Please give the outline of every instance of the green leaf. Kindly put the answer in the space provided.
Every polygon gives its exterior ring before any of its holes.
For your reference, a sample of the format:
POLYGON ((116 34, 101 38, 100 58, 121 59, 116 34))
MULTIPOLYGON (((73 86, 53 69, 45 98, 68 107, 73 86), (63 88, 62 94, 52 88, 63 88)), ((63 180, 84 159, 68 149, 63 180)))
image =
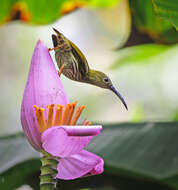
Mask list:
MULTIPOLYGON (((166 123, 129 123, 121 124, 105 125, 101 134, 94 138, 90 145, 88 146, 88 150, 100 155, 105 159, 105 170, 104 174, 97 176, 80 179, 72 181, 64 181, 60 180, 59 187, 63 187, 63 189, 70 189, 89 188, 94 189, 94 187, 111 187, 114 189, 128 190, 126 189, 142 189, 146 190, 149 189, 156 190, 161 189, 178 188, 178 183, 177 179, 178 173, 178 153, 177 149, 178 139, 178 123, 170 122, 166 123)), ((14 135, 0 138, 0 189, 11 190, 25 183, 31 185, 34 189, 38 189, 39 178, 38 180, 40 165, 39 159, 39 154, 32 150, 22 134, 14 135)))
POLYGON ((39 154, 30 147, 30 146, 25 139, 23 134, 20 133, 15 135, 0 138, 0 189, 11 190, 16 188, 24 184, 25 184, 29 177, 39 170, 40 162, 38 159, 39 158, 39 154))
POLYGON ((178 188, 178 183, 177 179, 178 171, 178 153, 177 149, 178 139, 178 122, 172 123, 132 123, 118 124, 107 126, 103 130, 102 134, 95 138, 94 142, 90 144, 88 148, 89 150, 98 154, 104 158, 106 167, 105 172, 109 174, 114 174, 122 176, 127 176, 140 179, 144 179, 156 181, 167 185, 171 187, 178 188))
POLYGON ((146 64, 151 63, 152 60, 158 58, 159 55, 164 53, 170 49, 170 46, 154 44, 147 44, 143 45, 139 45, 126 48, 122 49, 118 51, 118 57, 117 59, 111 67, 113 69, 115 69, 119 67, 120 66, 128 64, 146 64))
MULTIPOLYGON (((161 18, 155 14, 151 1, 152 0, 136 0, 134 1, 130 0, 130 5, 133 17, 133 21, 135 25, 140 32, 148 34, 152 39, 160 43, 174 43, 178 42, 178 34, 175 29, 170 22, 166 20, 161 18)), ((169 2, 167 1, 165 0, 165 2, 169 2)), ((172 2, 172 1, 173 0, 169 1, 172 2)))
POLYGON ((110 7, 115 5, 119 3, 121 1, 119 0, 90 0, 89 3, 90 6, 99 7, 104 7, 102 8, 106 7, 110 7))
POLYGON ((167 21, 174 25, 177 30, 178 30, 178 4, 177 0, 169 0, 171 1, 165 0, 152 0, 155 12, 162 18, 163 18, 167 21))
POLYGON ((48 24, 55 21, 63 15, 71 12, 77 9, 78 8, 85 6, 102 7, 106 7, 115 5, 118 1, 118 0, 87 0, 54 0, 49 2, 48 0, 37 0, 39 1, 33 0, 1 0, 0 13, 0 24, 14 20, 19 20, 32 24, 48 24))

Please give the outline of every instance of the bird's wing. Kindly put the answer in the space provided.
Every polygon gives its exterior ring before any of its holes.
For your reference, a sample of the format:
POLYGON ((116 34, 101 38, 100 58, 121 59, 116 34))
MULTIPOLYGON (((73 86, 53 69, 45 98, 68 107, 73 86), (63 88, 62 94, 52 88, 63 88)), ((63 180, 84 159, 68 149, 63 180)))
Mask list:
POLYGON ((72 52, 77 61, 78 65, 79 72, 81 73, 84 78, 88 73, 89 69, 88 63, 84 55, 83 54, 75 44, 70 41, 69 41, 71 45, 72 49, 72 52))

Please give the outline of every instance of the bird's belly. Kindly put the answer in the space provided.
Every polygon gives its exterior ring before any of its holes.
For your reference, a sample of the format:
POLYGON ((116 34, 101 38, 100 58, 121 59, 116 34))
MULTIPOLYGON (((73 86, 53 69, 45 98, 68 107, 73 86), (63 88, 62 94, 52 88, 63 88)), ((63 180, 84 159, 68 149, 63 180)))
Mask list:
POLYGON ((67 54, 56 54, 56 58, 59 69, 60 69, 63 64, 64 64, 64 68, 62 72, 62 74, 63 74, 68 78, 72 80, 78 81, 82 81, 82 76, 78 69, 77 65, 72 57, 67 54))
POLYGON ((80 81, 81 83, 82 79, 80 73, 76 73, 72 70, 74 69, 69 68, 65 68, 64 66, 64 69, 62 73, 68 78, 75 81, 80 81))
POLYGON ((68 78, 72 80, 75 80, 75 76, 71 69, 65 68, 65 66, 62 73, 68 78))

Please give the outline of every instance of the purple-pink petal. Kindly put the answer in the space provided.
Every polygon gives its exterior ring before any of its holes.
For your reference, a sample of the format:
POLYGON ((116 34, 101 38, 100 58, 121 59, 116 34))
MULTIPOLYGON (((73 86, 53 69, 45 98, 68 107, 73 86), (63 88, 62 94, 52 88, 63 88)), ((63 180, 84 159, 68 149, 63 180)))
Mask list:
POLYGON ((41 41, 38 41, 34 51, 31 63, 27 81, 22 102, 21 111, 21 121, 24 132, 27 138, 30 143, 35 149, 39 151, 43 149, 47 152, 55 156, 59 157, 58 171, 57 178, 66 179, 73 179, 86 176, 91 175, 99 174, 103 172, 103 167, 104 163, 103 159, 96 155, 87 151, 83 150, 89 143, 93 137, 99 134, 103 126, 54 126, 48 129, 41 134, 39 132, 37 121, 35 116, 34 105, 45 108, 44 114, 46 119, 48 110, 46 106, 50 104, 60 104, 65 106, 69 102, 55 67, 47 48, 41 41))
POLYGON ((102 130, 102 126, 100 125, 91 125, 87 126, 81 125, 76 125, 74 126, 69 125, 65 126, 58 126, 61 127, 67 132, 68 136, 95 136, 99 134, 100 134, 101 130, 102 130))
MULTIPOLYGON (((56 127, 52 127, 42 133, 41 139, 42 141, 42 145, 45 151, 53 155, 53 156, 64 157, 80 152, 82 150, 88 145, 92 138, 92 136, 84 136, 80 133, 81 136, 69 136, 67 130, 62 126, 58 126, 56 127)), ((88 126, 83 126, 86 127, 88 126)))
POLYGON ((59 159, 58 168, 57 166, 58 173, 56 177, 60 179, 69 180, 78 178, 86 176, 91 175, 101 174, 103 172, 104 168, 104 163, 103 159, 96 155, 92 153, 85 150, 82 150, 82 151, 76 154, 74 154, 68 157, 62 158, 59 159))
MULTIPOLYGON (((48 51, 48 48, 39 40, 34 51, 31 63, 27 81, 24 93, 21 109, 21 121, 24 132, 27 138, 33 147, 37 150, 42 150, 40 135, 35 117, 33 105, 37 105, 38 107, 42 107, 46 108, 46 105, 51 104, 59 104, 64 105, 68 103, 68 99, 61 82, 56 70, 55 66, 48 51)), ((47 119, 47 108, 45 112, 45 116, 47 119)))

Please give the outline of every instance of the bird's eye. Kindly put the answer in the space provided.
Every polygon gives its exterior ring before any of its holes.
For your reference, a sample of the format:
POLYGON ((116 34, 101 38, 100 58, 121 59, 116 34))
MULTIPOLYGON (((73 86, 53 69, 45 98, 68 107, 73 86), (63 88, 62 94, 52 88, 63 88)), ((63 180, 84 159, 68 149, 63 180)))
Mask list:
POLYGON ((108 78, 104 78, 104 82, 107 82, 105 83, 109 82, 109 79, 108 78))

